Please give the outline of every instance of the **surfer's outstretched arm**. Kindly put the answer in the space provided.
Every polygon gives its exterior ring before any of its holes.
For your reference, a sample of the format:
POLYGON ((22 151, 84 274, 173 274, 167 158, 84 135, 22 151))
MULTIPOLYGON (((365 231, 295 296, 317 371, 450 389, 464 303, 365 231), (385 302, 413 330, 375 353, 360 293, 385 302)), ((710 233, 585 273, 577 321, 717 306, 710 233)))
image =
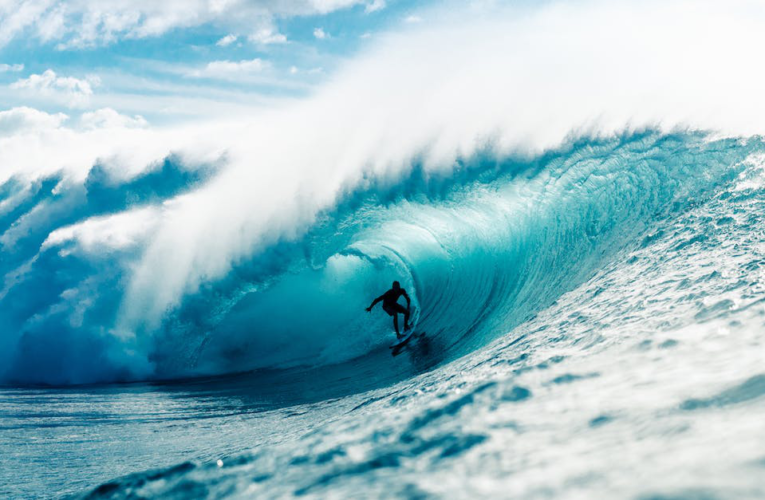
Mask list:
POLYGON ((372 309, 376 304, 382 300, 383 300, 384 296, 379 296, 381 297, 376 298, 372 303, 366 310, 366 311, 371 312, 372 309))

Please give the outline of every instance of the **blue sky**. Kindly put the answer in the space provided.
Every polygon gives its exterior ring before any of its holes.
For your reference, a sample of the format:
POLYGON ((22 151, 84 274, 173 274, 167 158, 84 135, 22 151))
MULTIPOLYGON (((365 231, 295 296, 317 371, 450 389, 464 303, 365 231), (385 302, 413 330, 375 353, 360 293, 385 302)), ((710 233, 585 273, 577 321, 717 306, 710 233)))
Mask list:
POLYGON ((110 0, 11 0, 0 3, 0 111, 23 105, 50 113, 62 112, 70 115, 107 107, 130 116, 138 115, 155 125, 202 116, 224 115, 279 99, 307 95, 340 65, 370 43, 381 33, 422 23, 421 12, 430 2, 406 2, 399 0, 199 0, 157 2, 110 0))

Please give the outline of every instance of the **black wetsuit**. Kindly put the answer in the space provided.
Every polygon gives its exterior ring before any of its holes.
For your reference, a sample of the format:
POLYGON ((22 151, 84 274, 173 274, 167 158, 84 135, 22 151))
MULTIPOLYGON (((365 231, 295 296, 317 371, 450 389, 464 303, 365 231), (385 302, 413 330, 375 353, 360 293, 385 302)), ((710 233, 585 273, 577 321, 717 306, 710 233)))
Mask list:
POLYGON ((404 314, 408 313, 406 307, 398 303, 398 299, 403 295, 406 296, 406 291, 402 288, 397 289, 391 289, 384 293, 382 297, 383 301, 382 309, 391 316, 397 313, 404 314))

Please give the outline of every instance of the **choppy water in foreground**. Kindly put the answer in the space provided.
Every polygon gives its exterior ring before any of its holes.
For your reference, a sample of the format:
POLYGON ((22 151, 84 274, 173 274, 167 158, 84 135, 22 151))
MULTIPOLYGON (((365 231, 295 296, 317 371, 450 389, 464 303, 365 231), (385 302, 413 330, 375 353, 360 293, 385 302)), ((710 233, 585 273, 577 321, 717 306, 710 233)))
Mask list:
MULTIPOLYGON (((647 136, 586 144, 530 165, 502 169, 488 178, 464 179, 436 197, 416 192, 393 193, 386 205, 353 205, 307 237, 330 264, 308 269, 291 267, 291 275, 269 289, 273 298, 238 302, 239 309, 257 310, 301 290, 311 295, 334 272, 353 290, 384 283, 397 272, 404 272, 421 308, 418 325, 427 335, 396 358, 389 357, 384 330, 358 332, 382 337, 348 354, 330 343, 321 346, 319 355, 338 362, 290 363, 283 357, 248 374, 171 382, 58 388, 8 388, 0 390, 0 497, 88 496, 92 498, 302 496, 348 498, 353 496, 583 498, 757 498, 765 495, 765 186, 760 142, 710 141, 702 137, 647 136)), ((253 347, 216 346, 206 364, 217 367, 225 357, 238 369, 253 347)), ((242 311, 221 322, 219 331, 241 337, 242 311)), ((310 346, 293 350, 293 359, 316 356, 310 346)))

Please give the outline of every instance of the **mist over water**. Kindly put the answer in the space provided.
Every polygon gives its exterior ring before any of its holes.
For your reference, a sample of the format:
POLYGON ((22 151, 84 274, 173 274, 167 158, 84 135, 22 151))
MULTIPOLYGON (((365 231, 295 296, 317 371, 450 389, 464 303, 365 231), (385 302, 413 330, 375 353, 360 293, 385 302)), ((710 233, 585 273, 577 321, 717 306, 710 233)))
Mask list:
POLYGON ((466 7, 457 14, 433 8, 430 23, 382 34, 309 97, 276 105, 254 117, 140 129, 117 125, 79 130, 60 117, 17 107, 0 118, 0 152, 0 496, 53 496, 91 491, 90 498, 352 496, 362 490, 371 496, 672 497, 762 497, 763 340, 763 172, 765 117, 758 49, 765 45, 765 11, 757 2, 654 2, 650 1, 466 7), (412 297, 417 338, 395 358, 388 348, 394 337, 389 316, 363 309, 397 279, 412 297), (67 457, 65 466, 48 467, 45 457, 67 457))

